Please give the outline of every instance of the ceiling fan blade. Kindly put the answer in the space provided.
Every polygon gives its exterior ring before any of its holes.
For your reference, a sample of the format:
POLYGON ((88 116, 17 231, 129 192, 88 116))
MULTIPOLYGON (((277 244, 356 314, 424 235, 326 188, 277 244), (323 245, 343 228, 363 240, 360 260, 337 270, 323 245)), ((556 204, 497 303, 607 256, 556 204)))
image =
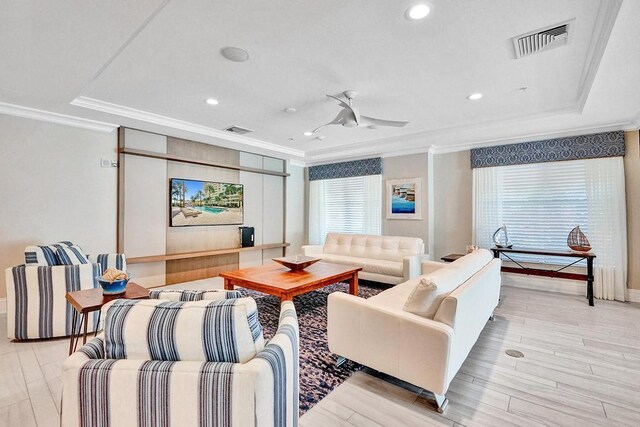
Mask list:
POLYGON ((364 124, 368 124, 378 126, 402 127, 406 126, 410 122, 402 121, 398 121, 378 119, 362 115, 361 118, 364 124))
POLYGON ((346 112, 343 108, 333 120, 325 124, 318 127, 311 132, 314 133, 314 134, 326 127, 332 125, 339 125, 343 124, 345 120, 344 116, 346 112))
POLYGON ((346 102, 336 96, 327 94, 326 96, 329 98, 331 98, 339 102, 340 105, 345 108, 351 108, 346 102))
POLYGON ((341 99, 333 95, 329 95, 327 94, 326 96, 333 99, 338 101, 341 106, 345 108, 350 110, 353 114, 355 121, 359 126, 360 124, 360 118, 361 116, 358 110, 354 107, 353 107, 341 99))

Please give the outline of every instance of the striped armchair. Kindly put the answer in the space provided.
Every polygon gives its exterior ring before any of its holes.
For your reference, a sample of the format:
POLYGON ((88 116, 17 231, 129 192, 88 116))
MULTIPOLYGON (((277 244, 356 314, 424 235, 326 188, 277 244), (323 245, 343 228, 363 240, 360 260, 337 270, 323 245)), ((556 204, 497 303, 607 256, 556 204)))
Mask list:
POLYGON ((131 300, 116 300, 103 308, 104 332, 81 348, 67 359, 63 367, 61 425, 89 427, 98 426, 154 425, 171 426, 298 426, 298 329, 297 316, 292 301, 282 302, 278 330, 270 342, 264 343, 254 300, 220 292, 225 299, 210 298, 193 301, 181 301, 172 294, 169 299, 131 300))
MULTIPOLYGON (((95 277, 108 268, 126 269, 126 257, 122 254, 99 254, 95 261, 88 259, 87 263, 72 265, 55 265, 56 259, 50 251, 40 251, 49 257, 40 260, 29 249, 25 253, 27 264, 5 269, 7 300, 7 338, 18 340, 51 338, 71 335, 73 309, 64 297, 67 292, 98 287, 95 277)), ((96 317, 93 322, 89 322, 89 330, 94 331, 96 317)))

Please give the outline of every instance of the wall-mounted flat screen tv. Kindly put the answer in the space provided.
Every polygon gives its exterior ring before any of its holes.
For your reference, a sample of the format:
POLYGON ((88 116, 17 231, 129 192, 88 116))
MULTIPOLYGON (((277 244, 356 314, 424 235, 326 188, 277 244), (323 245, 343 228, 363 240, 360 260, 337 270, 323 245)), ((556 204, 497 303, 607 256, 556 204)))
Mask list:
POLYGON ((170 227, 195 226, 230 225, 243 225, 243 184, 238 184, 171 178, 170 183, 170 227))

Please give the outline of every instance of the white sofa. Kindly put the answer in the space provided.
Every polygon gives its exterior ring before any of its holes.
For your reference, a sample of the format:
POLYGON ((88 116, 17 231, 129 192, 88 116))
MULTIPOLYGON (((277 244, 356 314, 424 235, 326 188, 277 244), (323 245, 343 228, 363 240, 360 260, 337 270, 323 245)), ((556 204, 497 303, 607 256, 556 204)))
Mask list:
POLYGON ((447 402, 445 395, 452 380, 465 360, 498 303, 501 283, 500 269, 501 261, 492 257, 490 251, 481 249, 450 264, 446 264, 429 261, 422 263, 425 275, 414 278, 368 299, 364 299, 344 293, 331 293, 328 299, 328 339, 329 349, 336 354, 421 387, 434 393, 439 411, 443 410, 447 402), (409 296, 423 277, 434 281, 443 276, 459 285, 442 300, 433 319, 407 312, 403 308, 409 296))
POLYGON ((357 266, 363 269, 359 274, 359 279, 370 280, 394 285, 403 282, 421 274, 420 265, 421 261, 425 259, 423 241, 419 238, 332 233, 328 233, 324 245, 309 245, 301 247, 304 255, 318 257, 325 261, 340 264, 357 266))

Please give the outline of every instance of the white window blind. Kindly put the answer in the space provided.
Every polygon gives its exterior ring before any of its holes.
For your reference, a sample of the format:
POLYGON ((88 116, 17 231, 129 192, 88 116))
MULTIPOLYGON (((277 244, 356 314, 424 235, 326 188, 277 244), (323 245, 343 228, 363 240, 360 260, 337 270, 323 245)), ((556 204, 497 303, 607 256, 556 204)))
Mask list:
MULTIPOLYGON (((519 247, 563 251, 568 249, 566 241, 568 233, 578 224, 588 236, 588 215, 584 161, 565 161, 567 162, 545 163, 504 167, 502 173, 502 215, 503 223, 507 224, 512 240, 517 241, 519 247)), ((541 256, 521 256, 520 259, 541 262, 553 262, 552 258, 541 256)))
MULTIPOLYGON (((585 174, 587 165, 584 160, 567 161, 508 166, 492 168, 496 189, 493 193, 494 200, 487 202, 495 204, 496 214, 487 216, 497 222, 483 226, 482 246, 487 247, 493 246, 491 239, 494 230, 502 224, 507 226, 509 237, 518 248, 554 250, 562 251, 569 250, 566 243, 567 235, 577 224, 585 234, 589 236, 589 215, 585 174)), ((512 258, 522 261, 548 263, 558 262, 557 258, 535 255, 513 255, 512 258)), ((483 169, 473 169, 481 174, 483 169)))
POLYGON ((328 232, 367 234, 381 235, 381 200, 382 186, 381 175, 371 175, 366 176, 310 181, 309 206, 309 239, 311 244, 323 244, 328 232))
MULTIPOLYGON (((501 224, 506 224, 514 246, 521 248, 559 250, 568 250, 565 239, 572 228, 579 225, 588 238, 596 255, 594 262, 594 294, 596 298, 626 300, 626 285, 627 247, 625 186, 623 157, 615 157, 498 167, 474 168, 473 189, 474 243, 483 247, 493 247, 492 234, 501 224)), ((557 263, 560 259, 540 256, 513 255, 519 261, 557 263)), ((564 257, 562 264, 567 264, 564 257)))

